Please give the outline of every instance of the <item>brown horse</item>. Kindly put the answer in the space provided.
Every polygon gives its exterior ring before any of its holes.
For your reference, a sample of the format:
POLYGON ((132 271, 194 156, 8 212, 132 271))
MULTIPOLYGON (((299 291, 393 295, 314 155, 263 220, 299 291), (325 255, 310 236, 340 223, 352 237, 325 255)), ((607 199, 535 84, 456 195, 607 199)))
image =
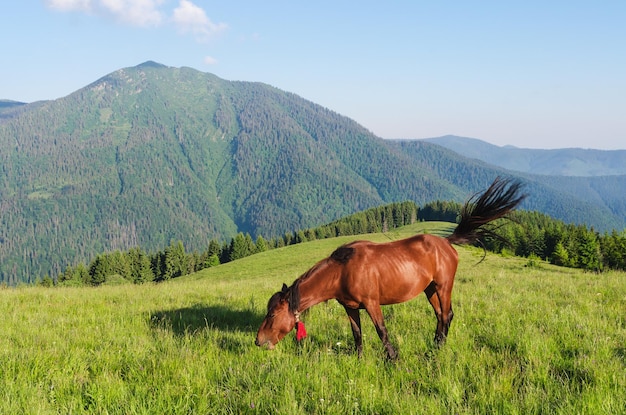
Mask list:
POLYGON ((446 238, 427 234, 419 234, 406 239, 379 244, 367 241, 355 241, 339 247, 327 258, 320 261, 300 277, 289 287, 283 284, 282 290, 274 294, 268 302, 267 314, 258 331, 255 343, 259 346, 265 345, 272 349, 284 336, 298 325, 301 313, 316 304, 334 298, 344 307, 349 318, 358 354, 362 354, 362 335, 359 309, 365 309, 372 320, 390 359, 396 358, 397 353, 390 342, 380 306, 405 302, 424 291, 437 317, 435 340, 438 345, 445 341, 453 315, 451 303, 451 294, 458 263, 458 254, 451 244, 466 244, 475 242, 484 236, 497 236, 487 224, 496 219, 504 217, 521 203, 525 196, 518 193, 521 185, 518 181, 497 178, 487 190, 470 198, 462 209, 460 222, 451 235, 446 238))

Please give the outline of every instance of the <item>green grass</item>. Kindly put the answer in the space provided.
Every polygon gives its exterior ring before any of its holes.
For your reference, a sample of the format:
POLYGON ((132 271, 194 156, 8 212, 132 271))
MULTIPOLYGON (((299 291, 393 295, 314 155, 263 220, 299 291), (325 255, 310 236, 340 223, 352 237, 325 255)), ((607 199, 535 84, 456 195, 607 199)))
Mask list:
MULTIPOLYGON (((312 242, 269 251, 159 285, 128 285, 93 288, 21 288, 0 290, 0 414, 227 414, 231 413, 290 414, 409 414, 413 413, 456 414, 514 413, 609 414, 626 413, 626 273, 594 274, 490 254, 481 264, 482 249, 458 248, 461 259, 453 296, 455 316, 446 346, 434 349, 435 316, 423 295, 412 301, 383 308, 390 335, 400 354, 398 361, 387 363, 381 343, 368 317, 363 312, 364 352, 360 361, 352 352, 352 336, 343 308, 333 301, 315 306, 304 317, 310 336, 299 346, 290 334, 272 351, 257 348, 253 342, 270 295, 327 255, 337 246, 355 237, 312 242)), ((446 226, 421 223, 387 235, 367 235, 378 242, 408 236, 417 229, 435 233, 446 226)))

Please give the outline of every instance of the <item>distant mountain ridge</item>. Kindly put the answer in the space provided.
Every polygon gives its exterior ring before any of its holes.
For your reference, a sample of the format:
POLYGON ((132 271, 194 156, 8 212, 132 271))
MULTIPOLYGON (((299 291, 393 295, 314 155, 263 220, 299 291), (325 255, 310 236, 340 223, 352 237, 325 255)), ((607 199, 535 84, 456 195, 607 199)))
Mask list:
MULTIPOLYGON (((229 81, 189 68, 172 68, 151 61, 134 67, 120 69, 63 98, 16 106, 0 118, 0 280, 14 283, 61 272, 63 266, 90 260, 97 253, 140 246, 148 251, 166 248, 171 241, 182 240, 188 249, 203 250, 211 239, 227 240, 240 231, 271 238, 294 230, 317 226, 358 211, 391 202, 412 200, 420 205, 435 200, 462 200, 490 183, 497 175, 517 175, 501 168, 461 156, 438 145, 420 141, 384 141, 350 119, 300 97, 265 84, 229 81)), ((626 207, 620 182, 567 179, 557 188, 543 177, 521 174, 530 196, 523 208, 538 210, 567 222, 584 223, 602 230, 626 227, 626 207), (574 191, 578 184, 585 192, 574 191), (614 190, 609 198, 606 189, 614 190)))
POLYGON ((0 121, 3 118, 9 118, 13 116, 19 112, 20 108, 28 104, 22 102, 4 99, 0 99, 0 121))
POLYGON ((424 139, 424 141, 436 144, 454 151, 466 157, 480 160, 510 170, 539 175, 566 176, 579 176, 584 177, 618 175, 626 175, 626 150, 604 150, 573 148, 557 149, 531 149, 508 146, 500 147, 478 139, 448 135, 448 136, 424 139))

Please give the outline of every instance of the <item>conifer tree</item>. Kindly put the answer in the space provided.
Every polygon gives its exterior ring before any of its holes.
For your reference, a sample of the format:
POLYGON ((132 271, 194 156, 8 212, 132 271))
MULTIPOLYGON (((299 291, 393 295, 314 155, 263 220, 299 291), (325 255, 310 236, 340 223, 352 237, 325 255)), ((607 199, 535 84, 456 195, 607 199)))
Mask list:
POLYGON ((599 271, 601 267, 600 253, 598 241, 595 234, 592 229, 591 231, 585 231, 581 232, 581 238, 579 246, 579 256, 578 254, 579 267, 591 271, 599 271))
POLYGON ((268 247, 266 242, 264 238, 260 235, 259 235, 256 240, 255 247, 256 245, 256 252, 262 252, 267 251, 268 247))
POLYGON ((568 266, 570 265, 568 253, 564 246, 562 242, 559 241, 556 246, 551 258, 551 262, 556 265, 563 266, 568 266))

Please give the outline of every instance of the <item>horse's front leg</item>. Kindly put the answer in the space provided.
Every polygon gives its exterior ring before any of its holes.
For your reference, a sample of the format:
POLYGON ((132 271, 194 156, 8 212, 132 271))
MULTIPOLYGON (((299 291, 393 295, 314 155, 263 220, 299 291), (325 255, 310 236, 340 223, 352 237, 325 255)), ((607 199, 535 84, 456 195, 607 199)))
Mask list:
POLYGON ((350 308, 344 305, 344 309, 345 309, 350 321, 352 331, 355 343, 355 348, 357 352, 359 359, 362 354, 362 335, 360 317, 360 310, 356 309, 350 308))
POLYGON ((370 304, 365 307, 373 322, 375 326, 377 333, 381 340, 387 352, 389 360, 395 360, 397 357, 397 352, 391 344, 388 337, 388 333, 385 325, 383 316, 382 311, 379 304, 370 304))

